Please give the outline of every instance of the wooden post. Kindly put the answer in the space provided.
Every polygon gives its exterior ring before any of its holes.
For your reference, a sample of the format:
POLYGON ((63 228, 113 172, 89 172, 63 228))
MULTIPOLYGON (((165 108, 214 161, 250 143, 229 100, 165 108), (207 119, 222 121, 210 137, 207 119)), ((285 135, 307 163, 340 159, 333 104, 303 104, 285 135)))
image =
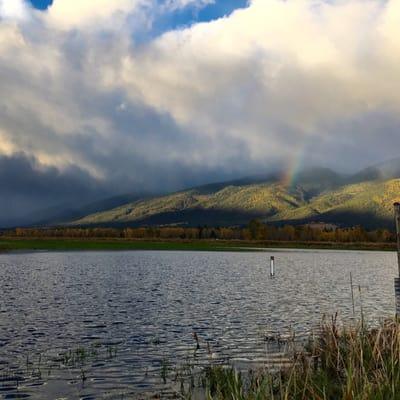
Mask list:
POLYGON ((274 256, 271 256, 270 261, 270 276, 273 277, 275 276, 275 267, 274 262, 275 260, 274 256))
POLYGON ((396 316, 399 317, 400 317, 400 278, 395 278, 394 281, 395 292, 396 308, 396 316))
POLYGON ((395 283, 395 288, 396 310, 396 316, 400 317, 400 203, 398 202, 394 204, 395 217, 396 227, 397 247, 398 269, 398 277, 394 279, 395 283))
POLYGON ((350 271, 350 280, 351 292, 352 302, 353 318, 355 318, 355 310, 354 293, 354 288, 353 283, 352 274, 350 271))

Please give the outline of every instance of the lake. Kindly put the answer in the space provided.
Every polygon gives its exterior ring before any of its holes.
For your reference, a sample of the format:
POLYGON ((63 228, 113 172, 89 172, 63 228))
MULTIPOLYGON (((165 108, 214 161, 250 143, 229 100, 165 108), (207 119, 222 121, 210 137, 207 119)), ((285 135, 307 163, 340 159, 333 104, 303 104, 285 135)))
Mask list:
POLYGON ((367 320, 372 323, 394 314, 394 298, 393 279, 397 273, 396 253, 373 252, 277 250, 262 252, 141 252, 45 252, 0 254, 0 399, 115 399, 144 397, 144 393, 170 393, 171 379, 189 365, 206 365, 210 360, 242 366, 268 365, 279 358, 279 351, 266 338, 279 334, 303 337, 316 327, 323 316, 337 312, 344 321, 354 317, 349 275, 353 274, 355 315, 358 319, 362 310, 367 320), (276 275, 272 280, 269 275, 269 258, 275 255, 276 275), (199 341, 198 351, 194 331, 199 341))

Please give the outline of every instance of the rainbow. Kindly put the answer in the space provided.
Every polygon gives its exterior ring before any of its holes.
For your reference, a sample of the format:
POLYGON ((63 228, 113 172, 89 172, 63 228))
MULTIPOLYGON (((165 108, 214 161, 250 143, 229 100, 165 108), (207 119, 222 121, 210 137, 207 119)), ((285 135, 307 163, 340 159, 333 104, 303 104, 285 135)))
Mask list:
POLYGON ((280 183, 287 189, 291 189, 298 174, 301 170, 306 160, 305 159, 307 153, 308 143, 307 139, 303 144, 303 145, 298 147, 294 154, 292 156, 287 162, 285 170, 282 174, 280 183))

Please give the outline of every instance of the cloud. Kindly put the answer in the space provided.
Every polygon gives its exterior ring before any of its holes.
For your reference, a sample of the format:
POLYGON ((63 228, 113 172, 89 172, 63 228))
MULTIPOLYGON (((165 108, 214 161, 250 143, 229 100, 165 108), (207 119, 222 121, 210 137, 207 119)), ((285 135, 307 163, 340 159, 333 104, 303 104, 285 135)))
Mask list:
POLYGON ((133 31, 137 32, 141 29, 149 29, 157 16, 192 6, 198 10, 214 2, 214 0, 115 0, 111 1, 107 0, 81 0, 78 2, 67 0, 55 0, 48 10, 45 18, 46 22, 50 23, 53 29, 62 29, 66 30, 79 29, 113 30, 117 29, 121 30, 126 28, 126 23, 130 24, 129 29, 133 31))
POLYGON ((77 208, 96 198, 101 198, 109 194, 109 189, 105 186, 104 182, 98 181, 77 167, 70 167, 62 171, 54 167, 47 167, 40 164, 37 160, 22 153, 17 153, 11 156, 0 156, 0 207, 3 211, 0 215, 0 226, 16 223, 38 222, 43 216, 38 213, 47 208, 53 208, 52 214, 60 213, 66 208, 77 208))
POLYGON ((24 1, 25 0, 0 0, 0 17, 6 19, 25 19, 28 15, 28 7, 24 1))
POLYGON ((4 94, 0 100, 0 153, 9 156, 23 152, 49 168, 66 171, 74 165, 97 181, 112 183, 114 189, 126 190, 130 187, 171 190, 188 185, 238 176, 291 163, 296 159, 341 169, 356 169, 397 155, 400 102, 400 3, 396 0, 381 1, 365 0, 292 0, 252 0, 247 7, 215 20, 175 29, 139 41, 143 32, 156 31, 159 16, 183 7, 204 7, 209 1, 101 0, 56 0, 46 12, 33 11, 21 2, 0 0, 0 15, 14 16, 0 21, 0 92, 4 94), (15 19, 20 13, 16 4, 29 12, 30 18, 15 19), (5 11, 4 4, 17 8, 5 11))
MULTIPOLYGON (((168 112, 182 125, 192 132, 202 131, 202 135, 216 137, 228 132, 230 137, 243 138, 250 148, 252 157, 261 161, 267 157, 292 157, 294 144, 300 146, 310 140, 323 142, 333 133, 322 131, 325 125, 365 117, 376 111, 390 111, 394 117, 400 105, 399 92, 393 88, 398 86, 399 48, 395 39, 400 34, 398 13, 399 3, 394 1, 383 3, 372 1, 342 1, 330 2, 301 0, 290 2, 275 0, 254 0, 247 9, 239 10, 229 17, 205 24, 199 24, 182 31, 169 32, 153 42, 139 54, 125 59, 121 82, 134 97, 140 92, 143 101, 161 111, 168 112)), ((363 137, 363 132, 353 132, 351 139, 357 144, 363 137)), ((362 154, 351 157, 353 164, 361 160, 362 154)), ((334 132, 334 137, 340 144, 342 132, 334 132)), ((324 155, 330 163, 334 163, 329 151, 324 155)), ((382 133, 377 131, 371 139, 376 141, 382 133)))

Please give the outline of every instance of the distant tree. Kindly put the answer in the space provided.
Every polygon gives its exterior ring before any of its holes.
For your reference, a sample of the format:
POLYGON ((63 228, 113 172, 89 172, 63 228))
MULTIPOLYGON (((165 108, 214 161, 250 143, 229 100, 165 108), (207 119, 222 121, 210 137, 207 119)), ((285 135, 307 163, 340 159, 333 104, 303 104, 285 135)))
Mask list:
POLYGON ((252 240, 257 240, 264 239, 266 235, 266 229, 265 225, 258 220, 254 219, 249 222, 248 227, 248 228, 250 232, 250 236, 252 240))

